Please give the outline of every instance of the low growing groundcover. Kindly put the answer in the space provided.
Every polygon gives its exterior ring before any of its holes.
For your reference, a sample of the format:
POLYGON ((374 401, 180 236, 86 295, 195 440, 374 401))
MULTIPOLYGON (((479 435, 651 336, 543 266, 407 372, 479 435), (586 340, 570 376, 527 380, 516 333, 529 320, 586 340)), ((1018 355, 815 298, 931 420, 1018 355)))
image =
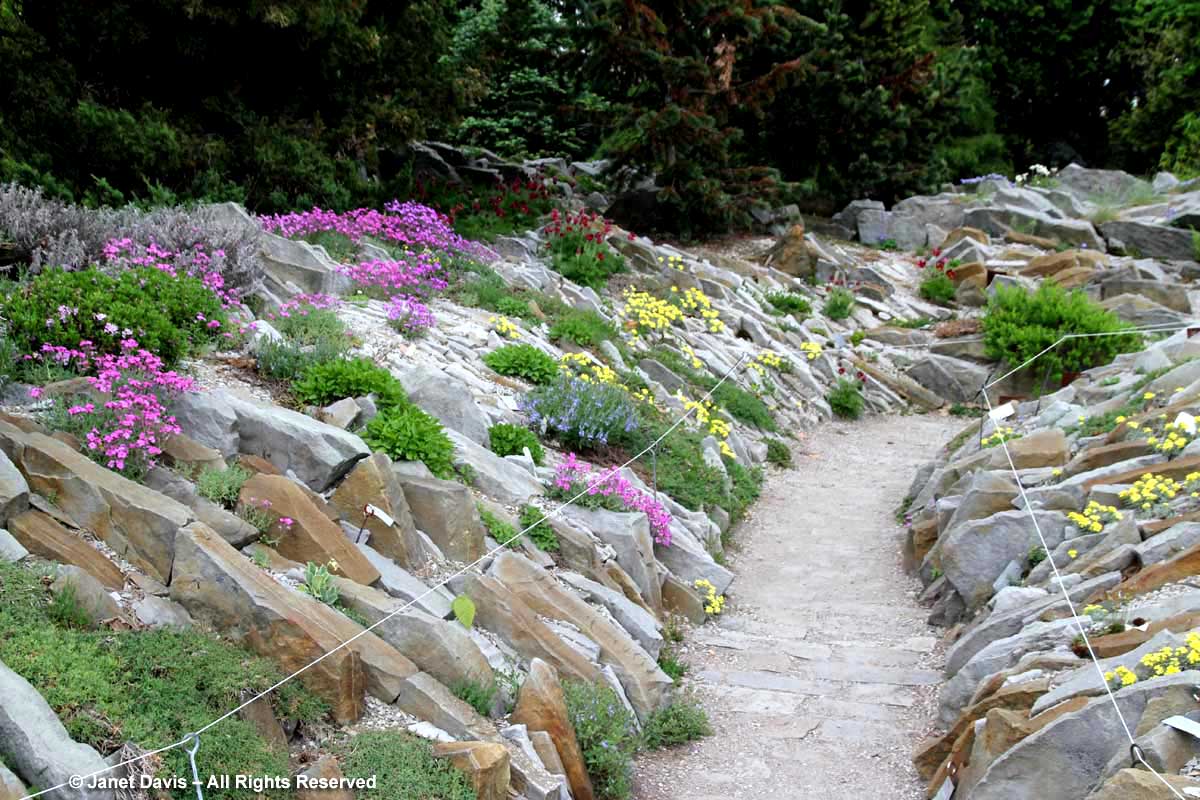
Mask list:
MULTIPOLYGON (((161 747, 204 725, 240 703, 242 690, 262 691, 283 677, 269 661, 199 630, 167 631, 84 630, 56 625, 48 612, 50 598, 40 570, 26 566, 0 562, 0 660, 31 683, 58 714, 72 738, 108 755, 129 740, 146 749, 161 747)), ((287 753, 273 751, 250 723, 231 717, 203 734, 196 758, 199 774, 290 775, 287 753)), ((270 696, 278 717, 307 721, 323 718, 328 707, 296 682, 289 682, 270 696)), ((161 777, 191 776, 185 751, 177 748, 162 754, 161 777)), ((249 798, 258 796, 249 790, 211 789, 205 798, 249 798)), ((180 799, 195 796, 190 787, 171 793, 180 799)))

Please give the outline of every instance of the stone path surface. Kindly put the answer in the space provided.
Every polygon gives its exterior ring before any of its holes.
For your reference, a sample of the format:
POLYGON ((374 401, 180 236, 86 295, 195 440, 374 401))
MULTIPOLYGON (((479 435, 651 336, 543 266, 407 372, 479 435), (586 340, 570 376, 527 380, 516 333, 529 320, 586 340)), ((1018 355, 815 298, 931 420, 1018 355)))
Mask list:
POLYGON ((792 445, 794 468, 770 476, 752 517, 737 530, 730 564, 738 576, 722 619, 691 631, 680 655, 692 665, 686 681, 710 715, 716 735, 690 745, 646 755, 638 761, 635 796, 640 800, 724 800, 735 798, 842 800, 885 797, 894 800, 925 797, 910 760, 914 745, 928 732, 942 663, 938 637, 915 598, 920 584, 900 569, 901 528, 893 518, 917 467, 961 429, 964 421, 939 415, 911 415, 828 423, 792 445))

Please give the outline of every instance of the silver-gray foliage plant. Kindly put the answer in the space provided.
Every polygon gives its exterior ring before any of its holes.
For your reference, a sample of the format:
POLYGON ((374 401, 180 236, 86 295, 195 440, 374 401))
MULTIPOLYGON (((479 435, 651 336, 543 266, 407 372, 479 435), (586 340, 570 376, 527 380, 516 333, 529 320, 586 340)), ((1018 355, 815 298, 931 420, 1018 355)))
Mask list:
POLYGON ((34 273, 50 266, 79 269, 102 261, 104 245, 112 239, 128 238, 141 245, 153 243, 173 252, 187 252, 200 243, 211 256, 217 249, 224 252, 224 257, 214 257, 212 267, 221 273, 228 288, 237 288, 246 293, 254 291, 262 280, 258 259, 263 233, 259 225, 240 207, 230 203, 189 208, 179 207, 144 211, 134 207, 90 209, 45 197, 40 189, 30 189, 14 183, 0 184, 0 238, 15 248, 17 259, 28 262, 34 273))

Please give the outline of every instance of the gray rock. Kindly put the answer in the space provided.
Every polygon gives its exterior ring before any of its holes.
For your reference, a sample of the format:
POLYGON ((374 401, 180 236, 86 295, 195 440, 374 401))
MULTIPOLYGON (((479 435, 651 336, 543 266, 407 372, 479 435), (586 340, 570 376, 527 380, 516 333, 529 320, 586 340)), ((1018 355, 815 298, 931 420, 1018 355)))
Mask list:
POLYGON ((863 211, 883 211, 885 207, 883 203, 876 200, 863 199, 852 201, 841 211, 833 215, 832 222, 846 228, 857 232, 859 218, 863 211))
POLYGON ((659 383, 669 392, 673 394, 679 390, 685 388, 683 380, 663 364, 653 359, 641 359, 638 364, 639 368, 651 379, 659 383))
POLYGON ((1049 597, 1049 593, 1043 589, 1032 587, 1010 586, 999 589, 990 602, 993 614, 1001 614, 1030 605, 1035 602, 1049 597))
POLYGON ((226 456, 242 453, 260 456, 268 460, 283 472, 291 471, 313 490, 324 491, 346 474, 356 461, 369 454, 370 450, 359 437, 299 413, 271 405, 261 405, 239 398, 225 390, 183 394, 173 410, 184 432, 201 443, 216 449, 226 456))
POLYGON ((17 800, 26 796, 30 792, 14 773, 12 773, 0 760, 0 798, 7 800, 17 800))
POLYGON ((51 591, 56 595, 61 594, 68 586, 72 587, 76 604, 86 613, 93 623, 121 616, 121 609, 97 579, 77 566, 71 565, 58 565, 56 573, 57 577, 51 586, 51 591))
POLYGON ((661 608, 662 604, 660 579, 655 558, 655 550, 648 519, 643 512, 616 512, 599 509, 585 509, 569 504, 562 511, 563 519, 571 524, 589 531, 601 541, 611 546, 615 552, 617 562, 637 585, 640 594, 652 608, 661 608))
POLYGON ((671 572, 689 585, 702 578, 711 581, 719 594, 724 593, 735 577, 731 571, 716 563, 712 556, 695 536, 681 525, 675 523, 672 527, 672 539, 670 547, 655 543, 654 550, 657 560, 671 572))
MULTIPOLYGON (((48 787, 68 782, 72 777, 107 771, 107 765, 98 753, 90 747, 73 741, 55 713, 32 685, 4 664, 0 662, 0 696, 5 699, 0 705, 0 751, 6 764, 30 787, 48 787)), ((92 789, 64 786, 45 795, 50 800, 112 800, 115 796, 112 789, 92 789)))
POLYGON ((913 196, 898 201, 892 208, 893 213, 911 218, 925 225, 932 225, 946 232, 962 226, 964 217, 964 206, 955 194, 940 194, 935 196, 913 196))
POLYGON ((13 464, 6 454, 0 451, 0 526, 6 525, 9 519, 29 509, 29 487, 24 477, 13 464))
POLYGON ((241 518, 200 495, 195 485, 173 470, 159 466, 151 469, 144 478, 145 485, 181 503, 191 509, 199 521, 203 522, 214 530, 233 546, 238 548, 258 539, 259 533, 254 527, 241 518))
MULTIPOLYGON (((1016 510, 997 513, 989 517, 964 523, 945 532, 938 542, 944 574, 970 608, 976 608, 988 600, 994 583, 1012 560, 1024 561, 1033 547, 1041 545, 1027 511, 1016 510)), ((1035 510, 1034 515, 1049 548, 1057 547, 1064 537, 1066 518, 1061 512, 1035 510)))
POLYGON ((266 233, 261 238, 260 260, 270 291, 286 296, 295 293, 296 289, 308 293, 340 294, 349 284, 349 279, 337 272, 338 264, 321 248, 302 241, 266 233))
POLYGON ((473 398, 468 386, 444 372, 423 366, 417 366, 397 375, 411 401, 443 423, 446 427, 459 432, 478 444, 485 445, 488 441, 488 418, 473 398))
POLYGON ((191 615, 180 605, 168 599, 151 595, 148 595, 133 605, 133 610, 135 615, 140 622, 152 628, 172 628, 185 629, 191 627, 192 623, 191 615))
POLYGON ((544 493, 544 488, 533 472, 533 464, 531 458, 527 467, 497 455, 456 430, 447 429, 446 433, 455 447, 454 461, 455 465, 468 464, 475 472, 473 486, 490 497, 509 505, 520 505, 528 502, 530 498, 544 493))
POLYGON ((473 562, 484 554, 484 530, 473 495, 467 487, 457 482, 411 476, 395 472, 401 485, 416 527, 429 536, 447 558, 467 563, 473 562))
POLYGON ((15 562, 22 560, 29 554, 25 547, 18 542, 7 530, 0 528, 0 561, 15 562))
POLYGON ((982 365, 946 356, 928 354, 907 370, 908 377, 947 400, 953 402, 966 402, 976 398, 989 376, 989 370, 982 365))
POLYGON ((320 410, 319 420, 338 428, 347 429, 352 427, 361 414, 361 409, 355 398, 343 398, 320 410))
POLYGON ((1145 725, 1151 701, 1157 699, 1159 708, 1192 709, 1196 703, 1190 696, 1200 675, 1193 670, 1138 683, 1115 692, 1115 705, 1106 697, 1098 697, 1081 710, 1060 717, 1018 743, 992 763, 971 794, 971 800, 1074 800, 1084 797, 1102 781, 1107 764, 1122 752, 1128 756, 1128 742, 1117 710, 1133 731, 1145 725))
POLYGON ((652 614, 632 602, 622 594, 573 572, 561 572, 558 577, 586 598, 605 607, 617 621, 654 659, 658 658, 664 641, 659 623, 652 614))
POLYGON ((1056 219, 1046 214, 1017 208, 989 206, 969 209, 966 213, 966 224, 981 229, 994 236, 1002 236, 1013 227, 1031 227, 1035 235, 1056 239, 1064 243, 1078 245, 1101 252, 1105 252, 1105 242, 1089 221, 1073 219, 1056 219))
POLYGON ((1200 359, 1183 363, 1148 384, 1146 390, 1158 394, 1173 393, 1175 389, 1187 387, 1200 380, 1200 359))
POLYGON ((1101 224, 1099 229, 1107 240, 1119 239, 1123 244, 1123 248, 1126 253, 1138 256, 1172 260, 1193 260, 1194 253, 1190 231, 1165 225, 1133 220, 1118 220, 1101 224))
POLYGON ((1187 522, 1175 525, 1135 546, 1139 562, 1144 566, 1163 561, 1191 547, 1200 542, 1200 522, 1187 522))
POLYGON ((415 602, 417 607, 439 618, 450 617, 453 597, 443 586, 433 589, 389 559, 375 551, 368 544, 357 544, 358 548, 380 575, 379 585, 387 594, 405 601, 415 602))

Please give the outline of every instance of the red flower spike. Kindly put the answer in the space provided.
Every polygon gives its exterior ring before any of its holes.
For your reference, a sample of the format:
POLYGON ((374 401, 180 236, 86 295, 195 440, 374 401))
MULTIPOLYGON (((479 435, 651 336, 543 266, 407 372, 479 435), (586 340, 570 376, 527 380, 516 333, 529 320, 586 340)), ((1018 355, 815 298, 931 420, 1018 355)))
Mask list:
POLYGON ((952 269, 946 272, 946 273, 948 277, 952 279, 955 278, 955 271, 952 269))
POLYGON ((839 367, 838 372, 838 374, 845 374, 846 371, 844 367, 839 367))

